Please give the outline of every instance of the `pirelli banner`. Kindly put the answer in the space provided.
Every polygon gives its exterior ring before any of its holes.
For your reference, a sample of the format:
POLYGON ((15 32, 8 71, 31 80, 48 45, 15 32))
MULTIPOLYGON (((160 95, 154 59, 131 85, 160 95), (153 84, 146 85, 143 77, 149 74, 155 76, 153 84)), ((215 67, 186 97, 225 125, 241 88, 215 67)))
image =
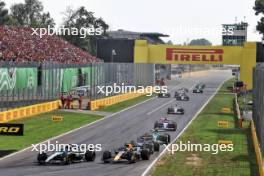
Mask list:
POLYGON ((138 40, 135 42, 134 55, 134 63, 146 63, 169 64, 221 64, 236 65, 240 65, 240 74, 241 80, 247 84, 248 88, 252 88, 252 74, 253 68, 256 64, 256 43, 247 43, 243 46, 188 46, 166 45, 153 45, 149 44, 144 40, 138 40))

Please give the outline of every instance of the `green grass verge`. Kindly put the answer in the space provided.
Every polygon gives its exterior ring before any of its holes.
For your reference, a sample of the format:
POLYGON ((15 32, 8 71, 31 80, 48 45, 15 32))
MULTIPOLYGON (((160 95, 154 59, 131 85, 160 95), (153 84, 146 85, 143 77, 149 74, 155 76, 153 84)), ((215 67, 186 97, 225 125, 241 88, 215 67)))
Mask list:
MULTIPOLYGON (((151 176, 253 176, 258 175, 255 155, 252 144, 250 130, 249 128, 239 129, 235 128, 235 117, 233 113, 227 114, 223 114, 219 113, 222 107, 228 107, 232 109, 234 95, 228 94, 218 93, 192 123, 181 137, 175 142, 178 143, 181 141, 186 144, 189 140, 193 144, 217 144, 219 140, 231 140, 234 145, 234 152, 220 152, 217 154, 210 154, 213 152, 181 152, 179 151, 173 154, 167 154, 160 160, 152 171, 151 176), (229 122, 229 128, 221 128, 217 125, 219 120, 225 120, 229 122)), ((226 88, 231 84, 232 80, 226 82, 220 90, 220 92, 227 92, 226 88)))
POLYGON ((107 106, 103 108, 98 109, 97 111, 113 112, 117 112, 129 107, 137 104, 144 101, 149 99, 153 97, 154 96, 148 96, 144 95, 136 98, 119 103, 109 106, 107 106))
POLYGON ((46 113, 42 114, 28 118, 10 122, 11 123, 24 123, 24 136, 0 136, 0 150, 20 150, 27 147, 45 140, 59 135, 71 130, 90 123, 102 118, 101 116, 90 115, 77 113, 73 113, 57 111, 52 111, 54 112, 46 113), (63 117, 63 121, 59 122, 54 122, 50 119, 54 115, 58 115, 63 117))

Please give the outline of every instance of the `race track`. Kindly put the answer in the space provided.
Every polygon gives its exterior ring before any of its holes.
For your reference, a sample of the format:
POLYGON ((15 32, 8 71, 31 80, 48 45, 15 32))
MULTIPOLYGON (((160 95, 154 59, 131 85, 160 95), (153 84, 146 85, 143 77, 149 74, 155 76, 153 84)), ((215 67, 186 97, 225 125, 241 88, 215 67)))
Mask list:
MULTIPOLYGON (((103 149, 110 149, 114 147, 118 147, 131 140, 135 140, 139 136, 152 129, 155 121, 162 117, 166 116, 167 108, 171 105, 176 103, 174 98, 165 99, 155 98, 151 100, 98 122, 74 132, 61 137, 57 140, 62 143, 95 144, 102 144, 103 149)), ((97 157, 95 162, 86 162, 64 166, 55 165, 49 166, 40 166, 35 163, 37 154, 36 152, 31 152, 30 149, 0 161, 0 175, 7 176, 53 176, 57 175, 64 176, 122 176, 126 175, 131 176, 140 176, 159 154, 155 153, 149 161, 140 161, 134 164, 121 163, 111 164, 103 164, 101 161, 101 153, 97 152, 97 157)), ((182 79, 180 83, 173 81, 169 83, 171 91, 182 87, 192 88, 196 83, 201 82, 205 83, 206 86, 204 94, 195 94, 189 93, 190 98, 190 102, 177 102, 181 106, 185 108, 185 115, 169 115, 168 118, 176 121, 178 125, 178 128, 176 132, 170 132, 172 140, 178 135, 213 94, 223 81, 231 77, 231 72, 227 71, 211 71, 208 76, 182 79)), ((172 91, 172 95, 174 95, 174 91, 172 91)))

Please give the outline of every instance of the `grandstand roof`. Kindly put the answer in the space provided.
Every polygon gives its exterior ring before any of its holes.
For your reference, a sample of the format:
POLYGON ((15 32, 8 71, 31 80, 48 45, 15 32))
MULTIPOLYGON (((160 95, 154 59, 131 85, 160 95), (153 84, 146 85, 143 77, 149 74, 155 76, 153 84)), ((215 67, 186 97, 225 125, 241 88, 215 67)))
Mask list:
POLYGON ((120 29, 116 31, 108 31, 107 34, 110 38, 119 38, 117 39, 123 38, 136 40, 139 39, 144 39, 148 41, 148 43, 155 44, 162 44, 166 43, 159 37, 166 37, 170 36, 165 34, 154 32, 138 32, 128 31, 120 29))

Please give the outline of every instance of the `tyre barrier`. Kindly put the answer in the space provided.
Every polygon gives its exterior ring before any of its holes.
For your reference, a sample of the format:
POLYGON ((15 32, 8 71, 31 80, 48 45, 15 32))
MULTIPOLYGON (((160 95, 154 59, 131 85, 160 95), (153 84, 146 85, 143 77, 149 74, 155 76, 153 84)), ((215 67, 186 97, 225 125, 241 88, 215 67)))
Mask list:
POLYGON ((0 112, 0 123, 5 123, 11 121, 20 119, 25 118, 43 113, 49 112, 55 110, 59 108, 61 103, 60 100, 58 100, 54 101, 45 103, 37 104, 14 109, 2 112, 0 112))

